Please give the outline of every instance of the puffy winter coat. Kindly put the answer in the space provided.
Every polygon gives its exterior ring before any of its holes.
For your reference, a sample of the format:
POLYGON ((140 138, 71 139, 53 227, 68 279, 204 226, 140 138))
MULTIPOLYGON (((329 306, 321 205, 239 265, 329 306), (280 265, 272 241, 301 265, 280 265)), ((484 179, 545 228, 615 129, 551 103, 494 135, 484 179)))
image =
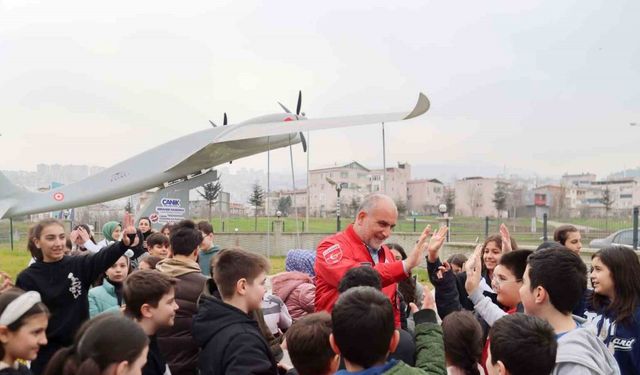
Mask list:
POLYGON ((277 296, 284 301, 293 320, 295 321, 310 313, 314 313, 314 304, 316 287, 311 277, 301 272, 294 271, 292 272, 283 272, 272 277, 272 286, 273 294, 277 296))

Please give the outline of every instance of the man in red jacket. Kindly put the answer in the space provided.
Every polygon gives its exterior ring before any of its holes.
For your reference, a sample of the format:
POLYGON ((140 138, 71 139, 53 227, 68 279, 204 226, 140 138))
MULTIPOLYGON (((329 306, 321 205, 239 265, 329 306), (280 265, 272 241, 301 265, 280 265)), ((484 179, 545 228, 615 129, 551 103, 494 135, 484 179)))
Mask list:
MULTIPOLYGON (((428 243, 427 239, 430 232, 430 227, 425 228, 412 252, 402 261, 396 261, 392 253, 383 243, 390 235, 396 224, 398 214, 396 206, 391 198, 383 194, 375 193, 365 198, 359 210, 354 223, 349 225, 344 231, 326 238, 318 244, 315 264, 316 280, 315 311, 331 311, 338 297, 337 287, 342 277, 349 269, 365 265, 370 265, 378 272, 382 281, 383 293, 389 297, 394 307, 396 326, 400 327, 400 316, 395 299, 397 288, 396 283, 408 277, 412 269, 419 264, 428 243)), ((429 244, 429 247, 442 246, 446 232, 446 227, 440 229, 429 244)))

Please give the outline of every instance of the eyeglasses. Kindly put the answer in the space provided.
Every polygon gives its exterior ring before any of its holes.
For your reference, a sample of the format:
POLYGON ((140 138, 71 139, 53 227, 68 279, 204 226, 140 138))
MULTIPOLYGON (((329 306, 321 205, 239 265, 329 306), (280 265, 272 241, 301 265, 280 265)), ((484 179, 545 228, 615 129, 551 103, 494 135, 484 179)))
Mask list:
POLYGON ((500 287, 500 285, 513 282, 522 282, 522 279, 510 280, 500 280, 500 279, 496 277, 492 277, 491 282, 492 280, 492 285, 496 287, 500 287))

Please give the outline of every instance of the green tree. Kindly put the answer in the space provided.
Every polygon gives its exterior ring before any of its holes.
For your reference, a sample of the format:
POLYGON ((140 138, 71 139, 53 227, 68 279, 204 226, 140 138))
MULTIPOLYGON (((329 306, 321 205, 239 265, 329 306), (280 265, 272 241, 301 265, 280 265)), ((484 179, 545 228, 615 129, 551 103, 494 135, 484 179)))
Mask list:
POLYGON ((451 216, 455 211, 455 190, 452 188, 447 188, 446 191, 445 199, 445 203, 447 207, 447 213, 448 211, 451 216))
POLYGON ((203 185, 203 191, 197 190, 197 191, 208 203, 208 219, 211 224, 212 218, 212 208, 214 204, 217 200, 222 188, 220 181, 218 180, 215 184, 212 182, 203 185))
POLYGON ((494 193, 494 199, 492 200, 498 212, 498 217, 500 217, 502 211, 506 210, 507 206, 508 193, 507 192, 507 184, 503 182, 497 181, 494 193))
POLYGON ((281 212, 283 216, 288 216, 292 206, 292 201, 291 196, 287 196, 285 197, 280 197, 278 201, 277 208, 277 210, 281 212))
POLYGON ((263 206, 264 202, 264 198, 265 194, 263 189, 257 181, 252 185, 252 192, 249 198, 248 203, 255 207, 254 213, 255 215, 255 220, 254 231, 257 231, 257 225, 258 209, 263 206))

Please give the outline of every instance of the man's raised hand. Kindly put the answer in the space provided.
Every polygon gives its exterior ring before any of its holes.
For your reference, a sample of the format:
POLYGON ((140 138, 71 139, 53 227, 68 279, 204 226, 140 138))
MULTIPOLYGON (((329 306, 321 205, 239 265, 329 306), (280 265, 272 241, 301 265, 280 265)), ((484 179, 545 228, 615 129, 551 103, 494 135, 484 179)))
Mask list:
POLYGON ((428 242, 429 235, 431 232, 431 226, 427 225, 421 234, 412 252, 408 256, 405 260, 406 271, 409 272, 420 263, 424 249, 425 249, 428 242))

